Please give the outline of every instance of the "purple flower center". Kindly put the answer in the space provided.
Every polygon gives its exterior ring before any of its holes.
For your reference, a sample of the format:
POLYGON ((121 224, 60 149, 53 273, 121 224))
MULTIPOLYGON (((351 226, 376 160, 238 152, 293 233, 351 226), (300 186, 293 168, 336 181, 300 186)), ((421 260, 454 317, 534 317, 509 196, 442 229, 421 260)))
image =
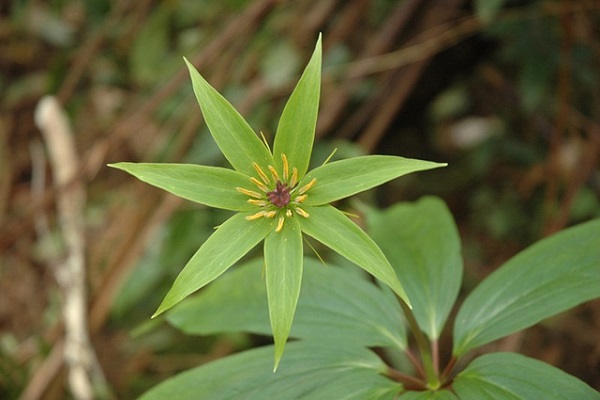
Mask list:
POLYGON ((282 183, 278 180, 276 183, 276 188, 272 191, 267 193, 268 200, 274 205, 280 208, 282 208, 288 205, 290 201, 290 190, 287 183, 282 183))

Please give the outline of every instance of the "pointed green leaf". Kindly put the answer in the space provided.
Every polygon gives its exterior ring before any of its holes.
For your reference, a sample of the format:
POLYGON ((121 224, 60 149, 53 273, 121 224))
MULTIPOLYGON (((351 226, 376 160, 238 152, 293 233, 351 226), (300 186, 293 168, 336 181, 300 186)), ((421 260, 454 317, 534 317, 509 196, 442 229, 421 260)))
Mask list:
POLYGON ((210 85, 205 80, 188 60, 184 58, 190 73, 193 89, 208 127, 219 148, 235 170, 250 176, 254 176, 255 172, 252 166, 253 161, 264 167, 273 163, 272 157, 265 145, 258 137, 250 126, 228 101, 210 85))
POLYGON ((281 154, 286 154, 291 168, 296 166, 300 178, 307 172, 313 145, 319 104, 321 77, 321 36, 319 35, 315 50, 297 85, 284 108, 278 127, 274 142, 273 155, 277 167, 281 172, 281 154))
POLYGON ((596 391, 580 380, 546 363, 514 353, 491 353, 477 358, 463 371, 454 380, 453 389, 460 399, 494 400, 498 399, 515 400, 547 399, 566 400, 600 400, 600 393, 596 391))
POLYGON ((341 348, 316 342, 301 341, 289 344, 286 354, 277 373, 272 373, 272 357, 273 347, 269 346, 247 351, 215 361, 182 373, 159 384, 141 396, 140 400, 162 400, 167 399, 190 400, 204 399, 217 400, 278 399, 314 400, 319 399, 352 400, 394 400, 402 389, 401 385, 386 378, 379 373, 387 367, 372 351, 365 348, 341 348))
MULTIPOLYGON (((361 274, 354 274, 331 263, 325 269, 320 261, 306 257, 304 261, 301 292, 290 336, 302 339, 312 339, 334 343, 341 347, 391 347, 403 351, 406 347, 406 336, 401 309, 395 296, 370 282, 361 274)), ((260 258, 231 269, 201 292, 186 299, 167 313, 167 321, 188 335, 212 335, 227 332, 249 332, 270 336, 272 330, 269 322, 267 298, 263 274, 264 260, 260 258)))
POLYGON ((600 297, 600 220, 595 220, 565 230, 538 242, 511 259, 488 277, 468 296, 458 313, 454 328, 454 355, 460 356, 469 350, 530 326, 546 318, 589 300, 600 297))
POLYGON ((224 168, 187 164, 149 163, 134 163, 124 162, 108 165, 124 171, 145 182, 174 194, 182 198, 203 204, 212 207, 236 211, 251 211, 255 206, 247 203, 248 197, 236 191, 236 187, 244 187, 248 189, 253 189, 249 177, 233 170, 224 168))
POLYGON ((192 293, 206 285, 218 277, 243 256, 265 238, 269 231, 273 229, 273 220, 264 218, 248 222, 245 218, 250 213, 238 213, 222 224, 197 251, 178 276, 157 310, 153 316, 154 317, 170 308, 192 293))
POLYGON ((367 219, 370 234, 386 255, 396 272, 397 276, 402 277, 402 283, 413 305, 413 311, 420 328, 433 340, 438 339, 459 292, 463 271, 460 238, 452 216, 442 200, 432 197, 426 197, 415 203, 401 203, 382 211, 371 209, 367 210, 367 219))
POLYGON ((311 217, 300 220, 302 231, 330 248, 354 263, 387 285, 403 300, 410 305, 408 298, 395 272, 379 247, 370 237, 340 211, 329 205, 314 207, 304 207, 311 217))
POLYGON ((273 333, 275 348, 275 357, 274 370, 276 370, 283 354, 285 344, 289 335, 299 297, 302 279, 303 251, 301 231, 296 218, 288 218, 283 229, 279 232, 272 231, 265 239, 264 249, 266 284, 270 319, 273 333))
POLYGON ((332 162, 316 168, 307 174, 300 184, 308 183, 311 179, 316 178, 316 184, 308 193, 308 197, 304 202, 308 205, 323 205, 341 199, 377 186, 396 178, 414 172, 441 167, 447 165, 426 161, 393 156, 375 155, 353 158, 332 162))

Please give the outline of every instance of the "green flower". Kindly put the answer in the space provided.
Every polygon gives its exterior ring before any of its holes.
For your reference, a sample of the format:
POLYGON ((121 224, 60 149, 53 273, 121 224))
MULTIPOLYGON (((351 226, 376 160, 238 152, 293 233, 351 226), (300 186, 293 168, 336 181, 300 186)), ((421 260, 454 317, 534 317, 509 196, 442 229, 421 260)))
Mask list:
POLYGON ((390 287, 401 299, 410 304, 402 285, 380 248, 352 220, 328 203, 350 196, 411 172, 439 167, 443 164, 391 156, 366 156, 327 163, 307 173, 313 144, 319 101, 321 73, 321 41, 319 37, 314 53, 283 111, 271 151, 265 140, 261 140, 229 102, 210 86, 186 59, 194 91, 211 134, 222 152, 234 169, 185 164, 119 163, 111 165, 127 172, 148 183, 186 199, 210 206, 238 212, 220 226, 198 250, 181 272, 154 315, 160 314, 218 277, 264 239, 265 275, 271 324, 275 343, 275 369, 281 358, 291 327, 300 291, 303 265, 303 234, 310 236, 359 266, 390 287))

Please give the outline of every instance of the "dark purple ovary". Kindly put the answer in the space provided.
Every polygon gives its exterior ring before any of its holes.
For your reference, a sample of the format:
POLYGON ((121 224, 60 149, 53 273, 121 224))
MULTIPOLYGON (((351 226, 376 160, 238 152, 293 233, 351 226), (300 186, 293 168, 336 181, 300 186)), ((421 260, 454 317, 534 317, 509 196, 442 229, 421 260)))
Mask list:
POLYGON ((288 205, 290 201, 290 191, 287 183, 282 183, 277 180, 275 189, 272 191, 267 193, 267 197, 272 204, 280 208, 282 208, 288 205))

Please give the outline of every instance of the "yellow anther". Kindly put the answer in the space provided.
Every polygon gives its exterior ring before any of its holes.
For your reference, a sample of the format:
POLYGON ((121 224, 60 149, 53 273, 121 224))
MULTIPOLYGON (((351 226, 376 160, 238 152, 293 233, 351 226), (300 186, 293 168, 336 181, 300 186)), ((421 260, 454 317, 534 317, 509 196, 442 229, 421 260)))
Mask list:
POLYGON ((278 221, 277 226, 275 230, 276 232, 280 232, 282 229, 284 224, 285 218, 282 216, 281 215, 278 221))
POLYGON ((313 178, 310 182, 299 189, 298 193, 301 195, 308 191, 316 182, 316 178, 313 178))
POLYGON ((294 199, 294 203, 302 203, 308 196, 305 194, 298 196, 294 199))
POLYGON ((265 184, 270 184, 270 181, 268 177, 267 176, 256 162, 253 162, 252 165, 259 175, 265 184))
POLYGON ((269 165, 268 168, 272 175, 274 179, 274 180, 279 181, 281 181, 280 180, 279 176, 277 172, 273 166, 269 165))
POLYGON ((303 209, 299 207, 295 207, 294 210, 300 215, 305 218, 309 218, 310 215, 304 210, 303 209))
POLYGON ((289 209, 287 209, 286 212, 286 216, 288 217, 292 217, 293 215, 291 210, 289 209))
POLYGON ((277 213, 276 211, 272 210, 270 211, 265 211, 265 212, 264 216, 268 218, 273 218, 277 213))
POLYGON ((298 171, 296 167, 293 167, 292 174, 289 184, 289 185, 290 188, 294 188, 296 185, 298 181, 298 171))
POLYGON ((248 196, 258 199, 262 199, 263 197, 263 195, 257 192, 249 190, 244 188, 238 187, 236 187, 236 191, 237 191, 248 196))
POLYGON ((266 216, 266 212, 264 211, 260 211, 252 215, 250 215, 245 217, 246 220, 254 220, 259 219, 266 216))
POLYGON ((268 202, 265 200, 253 199, 249 199, 246 201, 250 204, 252 204, 260 207, 264 207, 268 205, 268 202))
POLYGON ((289 166, 288 161, 286 155, 282 153, 281 155, 283 167, 283 177, 284 181, 287 181, 289 174, 289 166))
POLYGON ((251 182, 264 192, 266 193, 270 191, 268 187, 263 183, 257 179, 253 177, 249 179, 251 180, 251 182))

